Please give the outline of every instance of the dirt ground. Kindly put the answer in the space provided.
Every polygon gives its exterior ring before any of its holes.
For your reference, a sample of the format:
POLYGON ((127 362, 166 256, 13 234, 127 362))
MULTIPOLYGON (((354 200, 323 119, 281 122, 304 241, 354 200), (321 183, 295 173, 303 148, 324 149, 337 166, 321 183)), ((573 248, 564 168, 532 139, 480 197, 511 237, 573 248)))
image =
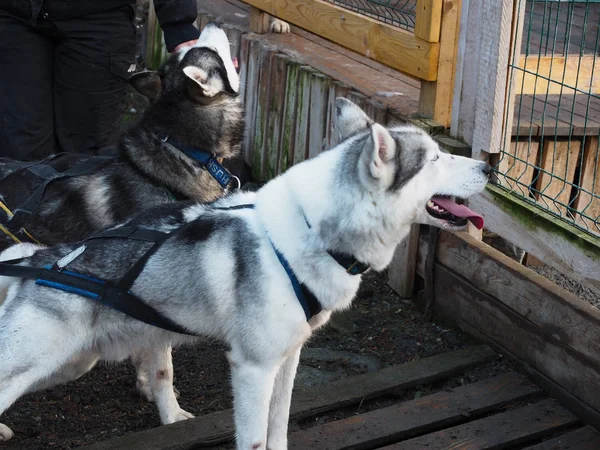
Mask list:
MULTIPOLYGON (((369 273, 366 277, 352 309, 335 317, 331 324, 316 334, 310 342, 297 381, 298 388, 409 361, 461 348, 473 343, 461 332, 426 322, 412 301, 401 301, 386 284, 387 273, 369 273), (327 355, 347 352, 348 358, 331 358, 327 355), (359 362, 351 363, 352 357, 359 362)), ((154 406, 143 401, 136 392, 134 370, 129 363, 101 364, 79 380, 60 387, 23 397, 2 416, 2 421, 15 431, 17 437, 2 446, 2 450, 66 449, 80 446, 160 425, 154 406)), ((228 366, 221 345, 215 342, 203 342, 197 347, 176 349, 174 353, 175 383, 180 393, 180 402, 183 408, 198 416, 231 407, 231 401, 228 380, 228 366)), ((452 383, 472 382, 507 370, 503 363, 493 363, 470 372, 465 380, 456 379, 452 383)))

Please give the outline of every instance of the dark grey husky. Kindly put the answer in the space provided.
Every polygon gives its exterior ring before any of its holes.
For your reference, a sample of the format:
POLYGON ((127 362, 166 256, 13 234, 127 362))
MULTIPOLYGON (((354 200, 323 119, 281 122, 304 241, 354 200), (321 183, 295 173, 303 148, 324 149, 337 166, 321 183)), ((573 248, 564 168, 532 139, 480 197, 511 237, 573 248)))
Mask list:
POLYGON ((77 241, 105 227, 120 223, 154 205, 185 198, 201 202, 214 201, 240 182, 221 166, 221 161, 239 155, 244 131, 243 107, 239 95, 239 78, 231 58, 228 40, 223 30, 216 23, 205 26, 196 46, 173 55, 158 72, 143 72, 132 78, 131 84, 152 101, 150 106, 137 125, 122 136, 118 148, 112 155, 91 158, 83 155, 59 154, 39 163, 21 163, 4 159, 0 163, 0 249, 19 241, 52 244, 77 241))

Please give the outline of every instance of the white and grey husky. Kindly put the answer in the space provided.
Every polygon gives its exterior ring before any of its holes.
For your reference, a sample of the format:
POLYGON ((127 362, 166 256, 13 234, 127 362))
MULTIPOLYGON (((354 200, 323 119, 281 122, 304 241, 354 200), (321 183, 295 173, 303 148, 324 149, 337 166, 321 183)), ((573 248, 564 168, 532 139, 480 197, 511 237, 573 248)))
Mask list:
MULTIPOLYGON (((343 142, 316 158, 295 166, 254 193, 240 192, 209 205, 187 202, 160 206, 121 226, 142 233, 169 233, 160 245, 119 237, 92 240, 77 244, 51 247, 13 247, 4 259, 33 255, 11 264, 18 267, 41 267, 39 279, 1 277, 0 282, 8 292, 0 313, 0 414, 26 392, 75 378, 91 368, 98 359, 120 360, 135 354, 143 357, 151 389, 164 424, 190 417, 179 406, 173 391, 170 346, 198 339, 169 331, 139 321, 89 298, 39 283, 47 271, 67 269, 78 276, 116 285, 140 259, 146 261, 130 288, 133 295, 166 319, 191 334, 218 338, 229 344, 237 449, 287 449, 287 432, 291 394, 300 351, 312 332, 327 322, 332 312, 349 308, 367 267, 380 271, 389 264, 395 248, 416 222, 453 230, 462 229, 469 220, 482 227, 482 217, 454 201, 480 192, 487 183, 491 168, 482 162, 442 152, 426 132, 405 126, 390 128, 371 122, 357 106, 344 99, 337 100, 337 127, 343 142)), ((0 424, 0 440, 9 440, 14 435, 6 425, 0 424)))

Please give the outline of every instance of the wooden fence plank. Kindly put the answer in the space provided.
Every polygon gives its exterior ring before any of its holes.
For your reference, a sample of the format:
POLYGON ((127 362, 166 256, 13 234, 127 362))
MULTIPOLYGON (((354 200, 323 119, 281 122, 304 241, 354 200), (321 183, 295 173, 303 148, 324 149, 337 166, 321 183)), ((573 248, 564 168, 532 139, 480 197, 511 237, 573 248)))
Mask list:
POLYGON ((297 108, 298 83, 299 71, 301 65, 298 61, 291 59, 287 59, 287 65, 285 87, 285 93, 282 123, 281 148, 281 155, 278 168, 278 173, 284 173, 293 163, 295 143, 297 108))
POLYGON ((485 219, 487 229, 510 241, 526 252, 532 254, 537 258, 560 272, 590 288, 600 294, 600 247, 596 239, 571 227, 537 207, 496 187, 489 186, 483 193, 469 199, 470 207, 482 215, 485 219))
POLYGON ((329 91, 330 78, 320 73, 314 73, 311 77, 310 81, 311 85, 311 92, 309 114, 309 118, 310 128, 309 133, 308 154, 309 158, 316 156, 326 149, 325 136, 326 124, 327 106, 329 91))
POLYGON ((320 0, 245 0, 245 2, 266 12, 357 52, 413 76, 431 81, 437 78, 437 65, 439 54, 439 45, 415 37, 413 33, 372 19, 320 0))
POLYGON ((296 96, 297 100, 296 111, 295 136, 293 164, 300 163, 308 158, 309 131, 311 82, 311 77, 315 70, 309 66, 301 66, 298 75, 297 92, 296 96))
POLYGON ((545 400, 538 403, 443 430, 386 447, 381 450, 390 450, 449 449, 500 449, 530 442, 577 423, 578 419, 571 413, 563 408, 555 400, 545 400))
POLYGON ((509 403, 524 401, 542 393, 542 390, 528 382, 526 378, 515 373, 508 373, 479 382, 437 393, 349 418, 328 423, 291 434, 289 438, 289 450, 297 449, 330 450, 375 448, 415 436, 458 424, 500 410, 509 403))
POLYGON ((591 426, 584 427, 538 444, 524 448, 523 450, 596 450, 600 448, 600 432, 591 426))
POLYGON ((265 45, 261 48, 259 58, 260 64, 258 80, 258 87, 256 103, 254 129, 254 141, 252 147, 252 175, 255 180, 262 181, 267 181, 266 166, 266 145, 267 141, 266 136, 270 119, 269 115, 271 99, 273 92, 271 85, 271 66, 277 50, 265 45))
POLYGON ((580 212, 592 219, 591 220, 578 213, 576 222, 596 234, 600 234, 600 148, 599 136, 587 136, 585 141, 583 158, 579 186, 589 192, 580 190, 574 204, 575 210, 580 212), (596 194, 593 196, 589 193, 596 194))
POLYGON ((250 49, 250 40, 247 35, 244 34, 240 36, 240 41, 239 56, 238 61, 240 69, 239 74, 240 81, 240 85, 239 94, 242 102, 246 103, 246 88, 248 81, 248 68, 249 60, 248 60, 250 49))
MULTIPOLYGON (((316 388, 294 391, 291 412, 293 418, 308 417, 334 409, 386 394, 404 390, 453 376, 475 366, 496 358, 496 354, 487 346, 477 346, 446 353, 374 372, 342 379, 316 388)), ((178 450, 200 446, 214 445, 232 440, 234 430, 231 410, 226 410, 169 425, 147 430, 102 442, 89 446, 87 450, 178 450)))
POLYGON ((588 303, 487 245, 464 233, 441 232, 436 253, 437 261, 467 280, 476 288, 490 295, 546 332, 560 340, 565 345, 586 357, 595 367, 600 368, 600 311, 588 303))
POLYGON ((440 264, 436 264, 435 271, 435 315, 439 318, 443 317, 453 320, 460 326, 464 323, 478 331, 499 346, 545 375, 567 391, 578 398, 581 402, 600 412, 600 398, 597 394, 600 390, 600 368, 592 365, 589 360, 562 343, 559 336, 551 335, 493 297, 477 289, 469 282, 440 264))
POLYGON ((256 111, 258 100, 258 91, 259 73, 260 67, 263 62, 260 58, 261 56, 261 41, 254 35, 246 35, 243 39, 249 40, 248 65, 245 89, 246 131, 244 136, 243 145, 243 152, 245 163, 252 167, 252 162, 254 144, 256 111))
POLYGON ((498 166, 498 177, 501 184, 522 195, 529 197, 529 187, 533 180, 535 166, 538 166, 538 160, 540 144, 539 140, 535 138, 531 139, 523 138, 518 141, 511 142, 509 148, 501 156, 498 166))
POLYGON ((415 14, 416 12, 414 31, 415 36, 429 42, 440 42, 440 35, 442 16, 442 12, 443 0, 416 0, 415 14))
POLYGON ((265 180, 269 180, 278 175, 279 160, 281 156, 281 142, 285 93, 288 62, 290 58, 284 55, 275 55, 271 68, 271 81, 270 85, 271 95, 268 105, 269 111, 268 115, 269 119, 266 128, 266 155, 265 180))
POLYGON ((541 171, 536 183, 536 197, 539 204, 557 213, 562 217, 566 217, 567 212, 573 186, 568 183, 573 183, 581 148, 581 142, 575 139, 562 140, 550 139, 545 139, 540 160, 540 167, 544 170, 541 171))

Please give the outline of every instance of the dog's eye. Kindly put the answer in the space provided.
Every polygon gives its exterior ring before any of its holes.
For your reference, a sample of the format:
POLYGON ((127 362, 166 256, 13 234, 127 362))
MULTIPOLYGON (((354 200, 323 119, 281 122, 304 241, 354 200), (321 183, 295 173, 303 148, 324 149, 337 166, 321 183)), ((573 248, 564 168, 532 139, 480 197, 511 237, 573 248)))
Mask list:
POLYGON ((441 156, 437 155, 432 159, 432 163, 433 162, 437 161, 440 157, 441 156))

